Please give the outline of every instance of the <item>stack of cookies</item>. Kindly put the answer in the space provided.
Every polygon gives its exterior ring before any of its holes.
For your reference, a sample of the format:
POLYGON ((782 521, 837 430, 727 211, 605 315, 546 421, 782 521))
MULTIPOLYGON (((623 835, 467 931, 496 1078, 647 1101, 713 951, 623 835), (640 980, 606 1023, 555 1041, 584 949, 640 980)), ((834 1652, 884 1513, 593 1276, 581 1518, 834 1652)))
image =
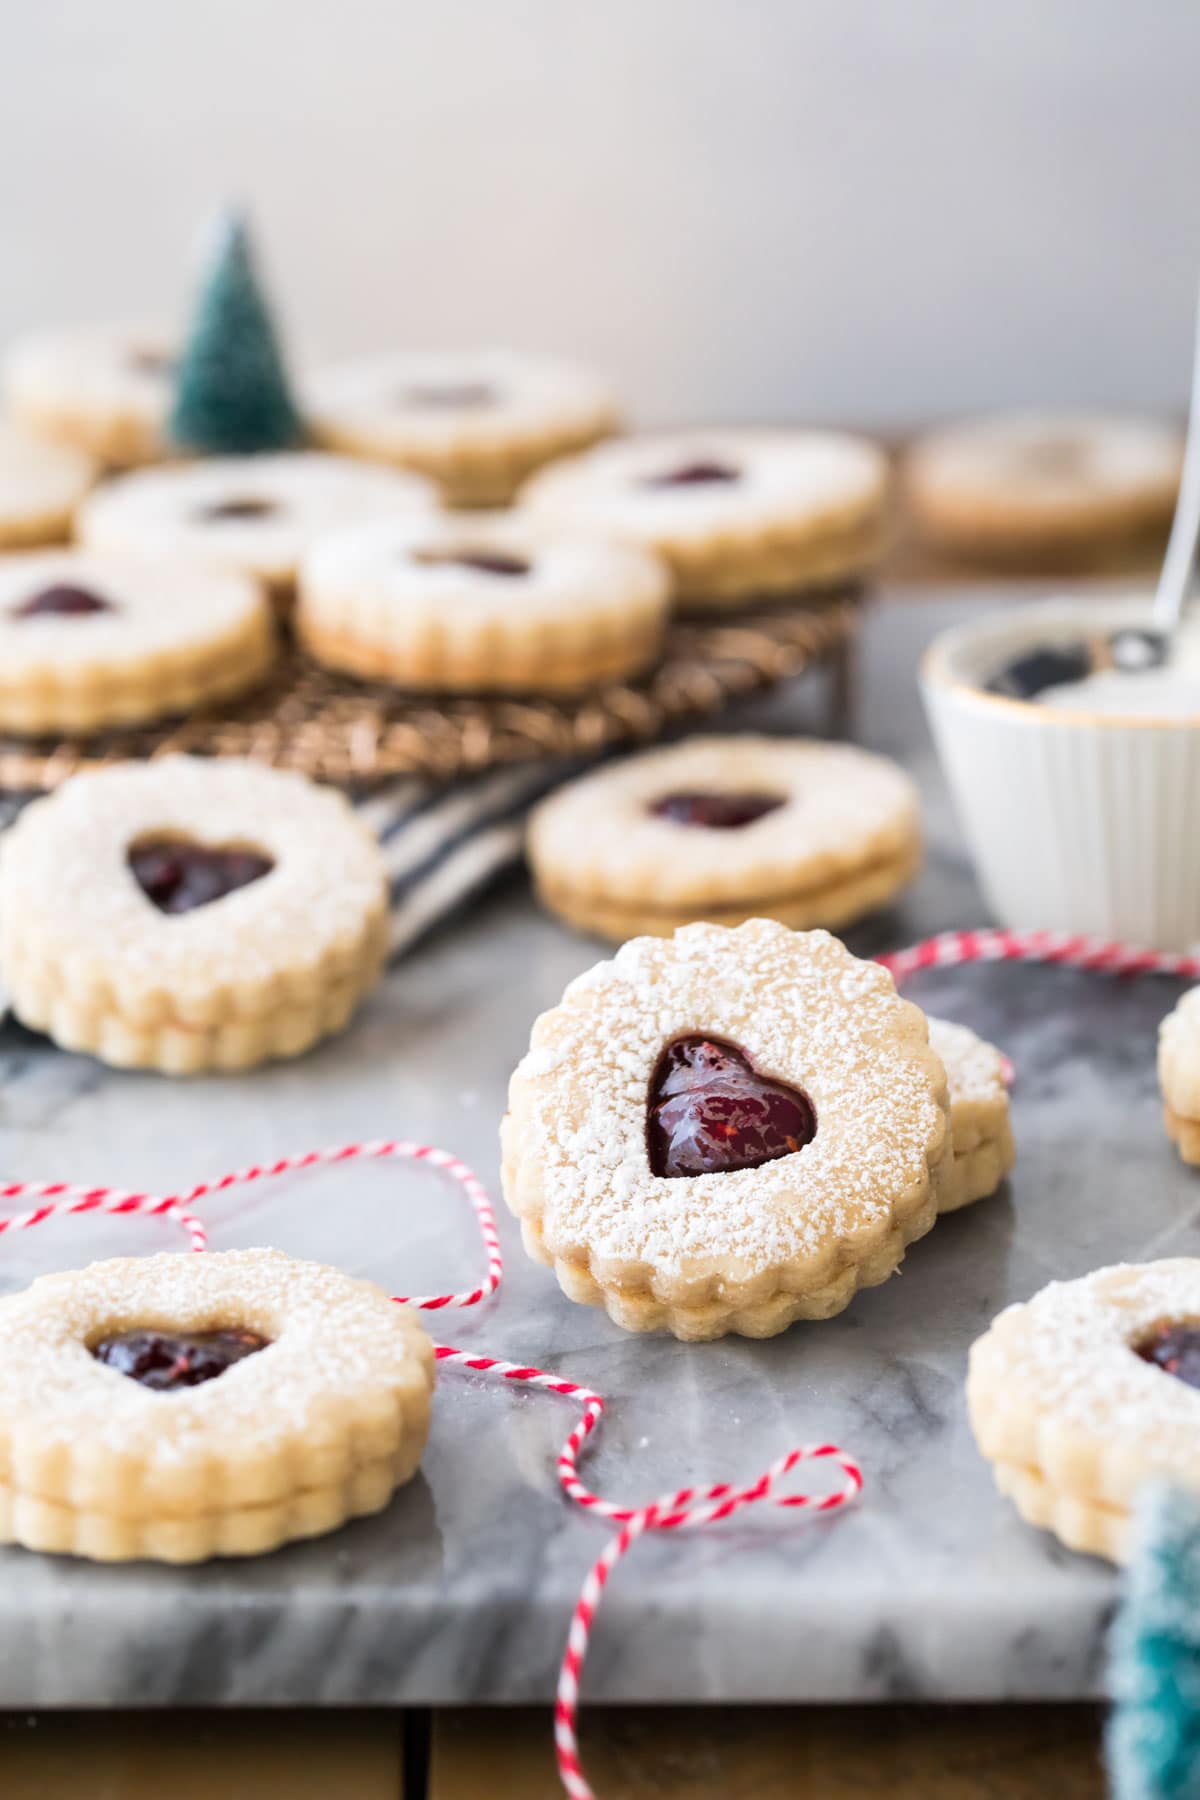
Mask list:
MULTIPOLYGON (((578 695, 652 671, 676 609, 725 614, 856 587, 879 554, 887 495, 887 461, 870 443, 830 432, 722 430, 621 437, 621 407, 604 379, 562 360, 502 349, 391 353, 291 378, 239 219, 224 227, 185 334, 146 324, 35 333, 9 348, 0 379, 8 421, 0 426, 0 734, 82 738, 235 702, 270 677, 283 642, 341 676, 428 694, 578 695)), ((115 1063, 181 1072, 240 1067, 303 1049, 346 1019, 381 967, 386 893, 379 855, 337 805, 299 781, 174 759, 81 781, 28 810, 0 860, 2 949, 13 1008, 27 1023, 115 1063), (303 850, 306 833, 323 843, 324 859, 303 850)), ((538 881, 549 903, 574 923, 618 937, 710 916, 729 924, 763 911, 794 924, 841 924, 887 902, 914 873, 921 853, 911 786, 901 772, 855 751, 746 741, 686 745, 573 790, 539 819, 533 838, 538 881)))
MULTIPOLYGON (((871 444, 830 433, 719 431, 621 439, 587 450, 617 427, 618 408, 602 382, 580 370, 543 359, 499 352, 387 357, 316 376, 306 389, 313 441, 329 447, 174 461, 166 425, 175 360, 162 335, 131 330, 41 337, 16 346, 7 363, 6 398, 16 423, 0 441, 0 544, 52 543, 72 527, 86 550, 106 556, 168 561, 254 580, 277 615, 292 615, 305 652, 337 672, 434 692, 568 693, 642 673, 659 658, 671 608, 730 612, 859 584, 879 553, 887 493, 886 459, 871 444), (125 470, 94 485, 101 468, 125 470)), ((105 624, 105 656, 121 634, 118 608, 105 624)))
MULTIPOLYGON (((176 612, 172 567, 252 582, 312 659, 341 674, 426 692, 569 695, 645 673, 659 659, 672 607, 731 610, 857 584, 878 555, 887 489, 886 461, 871 444, 827 432, 710 430, 672 437, 618 437, 622 411, 607 381, 565 360, 496 348, 382 354, 307 373, 292 384, 240 218, 225 223, 185 335, 145 325, 36 332, 9 348, 0 382, 11 424, 0 427, 0 549, 54 545, 72 533, 90 557, 101 607, 41 606, 19 657, 26 593, 5 614, 19 698, 4 702, 0 729, 88 730, 145 716, 146 609, 113 597, 131 560, 153 563, 164 616, 176 612), (90 687, 86 706, 48 708, 41 697, 61 651, 67 685, 90 687)), ((223 680, 165 681, 157 714, 227 697, 263 677, 265 619, 257 623, 253 654, 225 645, 223 680)), ((196 644, 193 605, 182 633, 194 656, 212 662, 212 643, 196 644)), ((159 654, 182 655, 167 626, 159 654)))
POLYGON ((859 961, 825 931, 797 933, 774 921, 753 919, 735 929, 691 924, 670 938, 642 937, 570 984, 559 1005, 535 1022, 530 1049, 513 1076, 502 1134, 504 1192, 532 1258, 551 1265, 570 1299, 604 1308, 627 1331, 667 1330, 685 1340, 775 1335, 797 1319, 825 1319, 843 1310, 859 1289, 886 1281, 939 1216, 992 1193, 1014 1160, 1000 1053, 965 1029, 927 1021, 879 965, 859 961))

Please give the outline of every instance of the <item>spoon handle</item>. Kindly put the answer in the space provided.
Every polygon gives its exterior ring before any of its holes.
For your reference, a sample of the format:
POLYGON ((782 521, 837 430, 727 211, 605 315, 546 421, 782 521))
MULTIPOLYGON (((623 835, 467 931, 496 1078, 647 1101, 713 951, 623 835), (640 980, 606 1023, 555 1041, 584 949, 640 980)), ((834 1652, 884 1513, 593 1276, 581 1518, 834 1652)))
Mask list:
POLYGON ((1186 443, 1178 498, 1167 548, 1154 600, 1153 619, 1156 628, 1169 636, 1176 630, 1184 608, 1200 535, 1200 308, 1198 304, 1194 356, 1186 443))

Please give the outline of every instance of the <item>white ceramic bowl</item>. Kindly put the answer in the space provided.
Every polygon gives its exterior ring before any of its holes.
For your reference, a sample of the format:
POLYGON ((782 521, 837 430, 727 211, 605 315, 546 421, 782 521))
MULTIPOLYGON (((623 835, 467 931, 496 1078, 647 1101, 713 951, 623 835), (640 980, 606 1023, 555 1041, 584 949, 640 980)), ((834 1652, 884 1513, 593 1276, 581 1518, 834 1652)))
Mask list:
POLYGON ((1183 950, 1200 942, 1200 716, 1124 716, 1010 699, 984 692, 980 686, 1023 649, 1068 642, 1088 633, 1150 622, 1145 598, 1048 601, 995 614, 943 633, 929 648, 921 669, 921 687, 937 748, 991 910, 1004 926, 1091 934, 1156 949, 1183 950))

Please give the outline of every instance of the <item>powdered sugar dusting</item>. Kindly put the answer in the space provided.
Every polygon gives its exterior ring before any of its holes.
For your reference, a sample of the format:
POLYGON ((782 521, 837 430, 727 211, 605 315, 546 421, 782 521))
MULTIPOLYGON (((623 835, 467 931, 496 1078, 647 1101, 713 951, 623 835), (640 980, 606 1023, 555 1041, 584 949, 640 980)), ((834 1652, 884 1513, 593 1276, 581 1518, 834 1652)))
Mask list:
POLYGON ((297 776, 238 759, 211 761, 179 756, 77 776, 49 797, 28 807, 5 836, 0 854, 0 918, 6 967, 46 965, 78 991, 107 983, 117 1010, 165 988, 173 997, 211 994, 223 985, 249 992, 276 981, 283 999, 289 978, 309 975, 328 958, 359 956, 368 922, 383 916, 387 874, 378 846, 341 796, 297 776), (140 838, 163 834, 215 846, 235 844, 264 851, 275 864, 266 877, 181 917, 163 914, 144 896, 127 865, 128 849, 140 838))
POLYGON ((222 1455, 241 1460, 271 1454, 309 1432, 314 1452, 341 1428, 338 1412, 415 1383, 418 1369, 432 1370, 432 1350, 413 1313, 391 1301, 381 1289, 323 1265, 297 1261, 276 1250, 258 1249, 195 1256, 184 1253, 108 1260, 81 1270, 39 1278, 29 1289, 0 1301, 0 1434, 17 1456, 21 1446, 54 1444, 143 1458, 157 1466, 222 1455), (215 1380, 168 1394, 155 1393, 92 1357, 89 1346, 108 1334, 144 1327, 198 1331, 244 1326, 272 1340, 267 1349, 233 1366, 215 1380))
POLYGON ((1011 1401, 1096 1435, 1117 1447, 1144 1446, 1149 1467, 1163 1468, 1173 1459, 1194 1475, 1200 1431, 1200 1392, 1137 1356, 1132 1347, 1167 1321, 1200 1323, 1200 1260, 1179 1258, 1143 1265, 1114 1265, 1070 1282, 1052 1282, 1028 1302, 1005 1309, 975 1352, 992 1382, 1002 1384, 1011 1401))
POLYGON ((559 789, 536 808, 530 826, 530 851, 539 874, 564 890, 663 911, 684 903, 696 907, 800 893, 848 879, 879 863, 914 851, 920 837, 917 793, 911 778, 896 763, 853 746, 748 733, 715 737, 697 736, 607 765, 559 789), (654 803, 672 792, 766 793, 778 804, 753 823, 733 831, 697 829, 655 814, 654 803))
POLYGON ((583 1247, 596 1259, 647 1264, 660 1273, 689 1276, 713 1267, 738 1279, 822 1256, 861 1232, 873 1238, 889 1227, 901 1199, 928 1185, 945 1146, 945 1092, 919 1010, 897 997, 890 976, 876 965, 859 962, 828 932, 794 933, 774 922, 756 919, 732 931, 710 925, 688 925, 669 940, 638 938, 568 989, 562 1004, 535 1025, 533 1047, 511 1084, 517 1164, 536 1163, 546 1242, 552 1250, 583 1247), (761 1073, 805 1090, 817 1110, 817 1134, 802 1151, 761 1167, 673 1180, 652 1175, 646 1155, 646 1103, 652 1072, 665 1044, 696 1032, 737 1043, 761 1073))
POLYGON ((522 492, 522 503, 539 516, 576 521, 634 541, 707 542, 733 532, 754 538, 781 526, 813 529, 859 517, 878 508, 886 487, 887 463, 877 448, 863 440, 832 432, 727 429, 619 438, 573 458, 560 459, 534 478, 522 492), (711 460, 734 467, 739 474, 736 481, 677 485, 657 479, 678 467, 711 460))
POLYGON ((946 1068, 952 1112, 956 1103, 980 1103, 1006 1100, 1003 1054, 967 1026, 931 1017, 928 1021, 930 1044, 946 1068))

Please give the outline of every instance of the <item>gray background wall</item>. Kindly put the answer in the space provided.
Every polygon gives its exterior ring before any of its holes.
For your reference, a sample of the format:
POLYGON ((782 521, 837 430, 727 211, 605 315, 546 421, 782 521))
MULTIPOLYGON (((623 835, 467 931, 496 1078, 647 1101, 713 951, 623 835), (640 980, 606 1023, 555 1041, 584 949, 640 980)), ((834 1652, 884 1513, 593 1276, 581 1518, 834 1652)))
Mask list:
POLYGON ((1179 406, 1186 388, 1194 285, 1200 268, 1200 6, 1185 0, 509 0, 8 0, 0 67, 0 338, 31 322, 171 313, 180 305, 196 221, 225 193, 249 198, 295 346, 321 353, 400 342, 507 341, 574 351, 612 369, 645 418, 762 416, 901 422, 976 405, 1031 399, 1179 406))

